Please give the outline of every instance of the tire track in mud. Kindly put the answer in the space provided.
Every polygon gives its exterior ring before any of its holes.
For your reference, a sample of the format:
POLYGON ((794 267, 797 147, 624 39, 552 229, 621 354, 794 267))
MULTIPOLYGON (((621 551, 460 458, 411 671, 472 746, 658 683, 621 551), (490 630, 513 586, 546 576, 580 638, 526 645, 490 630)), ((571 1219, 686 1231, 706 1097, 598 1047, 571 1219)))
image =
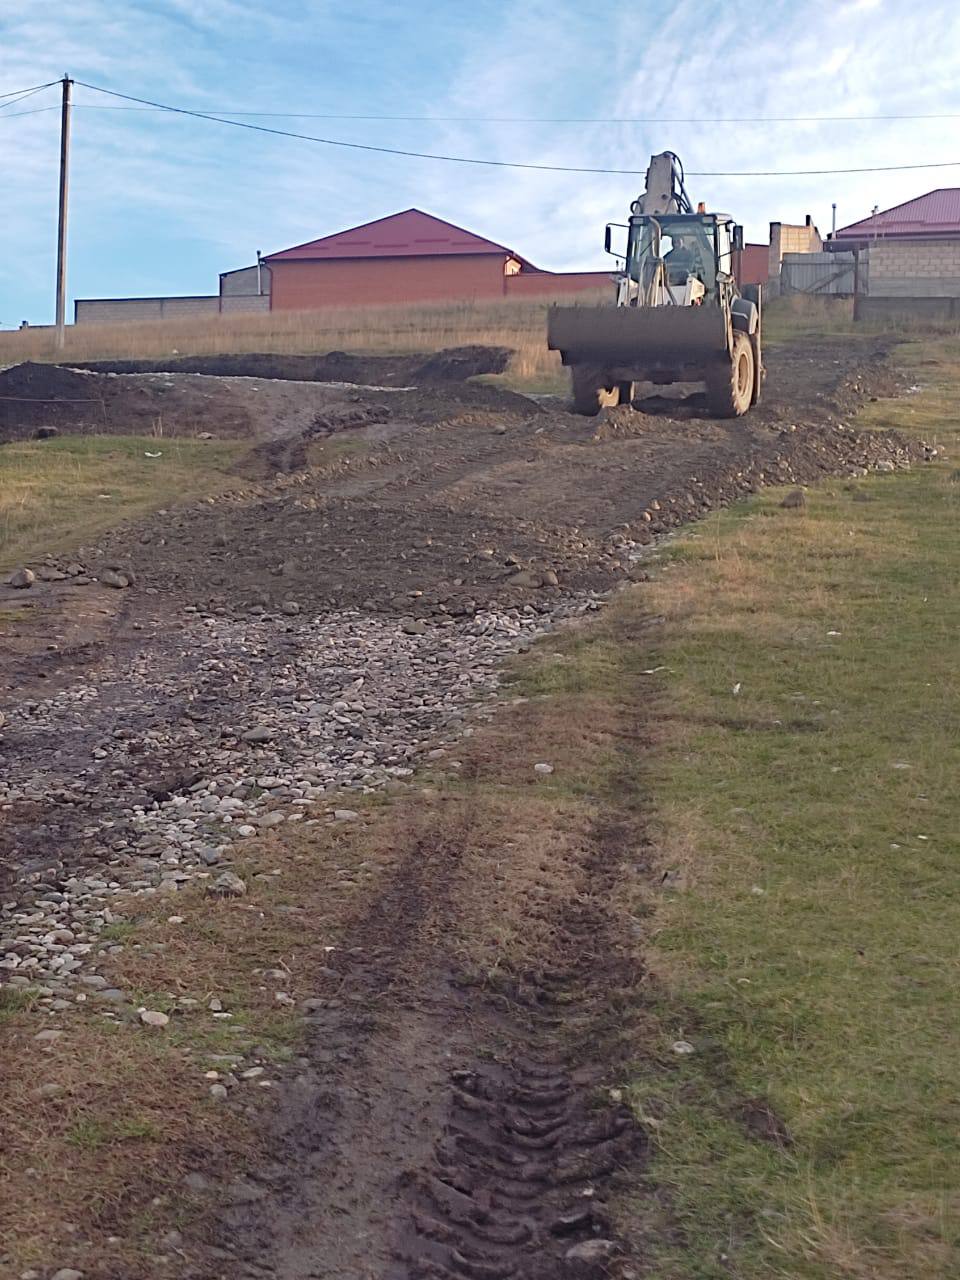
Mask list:
POLYGON ((220 1241, 237 1246, 247 1268, 231 1275, 292 1280, 548 1280, 563 1275, 628 1277, 630 1260, 612 1225, 606 1198, 644 1159, 646 1140, 628 1108, 608 1093, 631 1021, 626 996, 638 981, 639 966, 608 905, 625 851, 636 846, 628 830, 613 825, 591 834, 575 868, 577 890, 549 913, 550 947, 500 983, 468 974, 456 957, 463 854, 479 821, 469 806, 440 833, 427 820, 382 891, 348 932, 324 982, 325 995, 309 1018, 313 1034, 295 1105, 281 1120, 286 1134, 273 1142, 273 1156, 285 1165, 282 1182, 256 1204, 241 1203, 221 1217, 220 1241))
POLYGON ((478 1050, 471 1065, 451 1071, 447 1088, 447 1114, 428 1166, 409 1178, 405 1196, 410 1220, 400 1230, 395 1259, 385 1280, 554 1280, 558 1275, 607 1276, 623 1274, 627 1261, 605 1204, 620 1176, 633 1172, 645 1154, 645 1138, 630 1110, 605 1089, 619 1062, 613 1023, 620 1015, 617 993, 636 986, 639 967, 616 932, 605 902, 616 881, 620 858, 629 844, 628 831, 612 825, 597 833, 581 872, 590 890, 568 900, 556 922, 551 955, 544 965, 511 982, 500 997, 482 992, 473 1010, 478 1050))

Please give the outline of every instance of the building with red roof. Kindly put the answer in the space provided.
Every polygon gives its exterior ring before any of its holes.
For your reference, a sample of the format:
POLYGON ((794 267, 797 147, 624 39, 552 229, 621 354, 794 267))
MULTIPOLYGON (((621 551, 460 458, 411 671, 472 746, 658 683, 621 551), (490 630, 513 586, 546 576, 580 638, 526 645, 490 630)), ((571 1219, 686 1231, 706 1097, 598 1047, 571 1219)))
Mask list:
POLYGON ((424 302, 453 302, 510 297, 539 297, 612 288, 609 272, 558 273, 541 270, 514 250, 417 209, 410 209, 265 256, 263 261, 271 272, 271 310, 302 310, 338 306, 424 302))
POLYGON ((918 310, 922 300, 949 299, 949 306, 928 302, 923 313, 956 315, 960 288, 960 187, 935 190, 842 228, 835 233, 831 247, 858 249, 866 268, 864 284, 872 304, 875 299, 912 299, 918 310))
POLYGON ((851 240, 870 243, 878 239, 907 239, 937 237, 960 237, 960 187, 935 190, 840 229, 834 234, 837 240, 851 240))

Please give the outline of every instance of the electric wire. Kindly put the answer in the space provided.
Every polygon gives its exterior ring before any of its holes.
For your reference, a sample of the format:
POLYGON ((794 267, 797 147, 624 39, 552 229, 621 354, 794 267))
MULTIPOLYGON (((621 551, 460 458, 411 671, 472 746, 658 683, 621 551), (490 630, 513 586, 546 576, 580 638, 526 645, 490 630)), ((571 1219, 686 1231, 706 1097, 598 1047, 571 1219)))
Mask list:
MULTIPOLYGON (((478 166, 538 171, 628 176, 642 176, 647 170, 540 164, 409 150, 328 138, 231 119, 211 113, 170 105, 107 89, 77 79, 77 85, 90 90, 162 111, 217 123, 244 130, 352 150, 478 166)), ((948 168, 960 166, 960 160, 898 165, 786 170, 715 171, 689 171, 688 177, 775 177, 820 176, 948 168)))
POLYGON ((61 108, 59 104, 51 106, 31 109, 26 111, 14 113, 7 115, 0 115, 0 125, 6 121, 20 118, 46 112, 59 112, 61 108))
MULTIPOLYGON (((362 122, 450 123, 473 124, 566 124, 611 125, 772 123, 815 123, 960 120, 960 113, 792 116, 686 117, 555 117, 491 116, 391 115, 219 109, 211 108, 199 113, 222 117, 242 117, 328 120, 362 122)), ((87 103, 74 103, 83 110, 156 113, 171 110, 162 106, 116 106, 87 103)))
POLYGON ((37 94, 50 87, 50 85, 40 85, 27 90, 22 90, 15 94, 2 95, 8 100, 0 103, 0 112, 11 106, 15 105, 37 94))

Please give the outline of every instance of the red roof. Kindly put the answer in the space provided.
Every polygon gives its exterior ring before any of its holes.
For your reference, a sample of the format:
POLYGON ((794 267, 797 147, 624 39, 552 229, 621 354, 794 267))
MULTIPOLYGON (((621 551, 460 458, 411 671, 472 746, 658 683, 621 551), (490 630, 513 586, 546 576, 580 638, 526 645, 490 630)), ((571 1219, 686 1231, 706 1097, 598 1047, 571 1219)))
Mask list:
POLYGON ((960 188, 938 189, 838 230, 835 238, 898 237, 960 235, 960 188))
POLYGON ((480 254, 511 255, 529 268, 529 264, 507 248, 417 209, 410 209, 267 256, 266 263, 301 260, 480 254))

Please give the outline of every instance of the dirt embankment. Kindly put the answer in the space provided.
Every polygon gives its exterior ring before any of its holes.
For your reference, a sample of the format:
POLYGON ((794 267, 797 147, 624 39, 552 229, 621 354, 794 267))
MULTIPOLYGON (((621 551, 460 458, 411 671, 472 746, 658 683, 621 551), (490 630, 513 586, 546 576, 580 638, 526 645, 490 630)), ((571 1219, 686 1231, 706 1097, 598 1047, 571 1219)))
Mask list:
POLYGON ((445 350, 425 356, 356 356, 336 351, 323 356, 249 355, 149 361, 97 362, 67 366, 29 362, 0 371, 0 443, 44 434, 142 434, 172 437, 208 433, 220 437, 274 438, 308 433, 314 418, 347 402, 382 397, 387 390, 405 387, 454 388, 479 374, 503 372, 511 354, 507 348, 468 347, 445 350))
POLYGON ((475 375, 503 373, 512 352, 506 347, 469 346, 449 349, 425 355, 360 355, 337 351, 320 355, 258 354, 231 354, 194 357, 173 356, 161 359, 81 362, 73 367, 100 373, 130 374, 135 373, 189 373, 220 376, 237 376, 301 381, 348 382, 379 386, 421 385, 425 383, 457 383, 475 375))

